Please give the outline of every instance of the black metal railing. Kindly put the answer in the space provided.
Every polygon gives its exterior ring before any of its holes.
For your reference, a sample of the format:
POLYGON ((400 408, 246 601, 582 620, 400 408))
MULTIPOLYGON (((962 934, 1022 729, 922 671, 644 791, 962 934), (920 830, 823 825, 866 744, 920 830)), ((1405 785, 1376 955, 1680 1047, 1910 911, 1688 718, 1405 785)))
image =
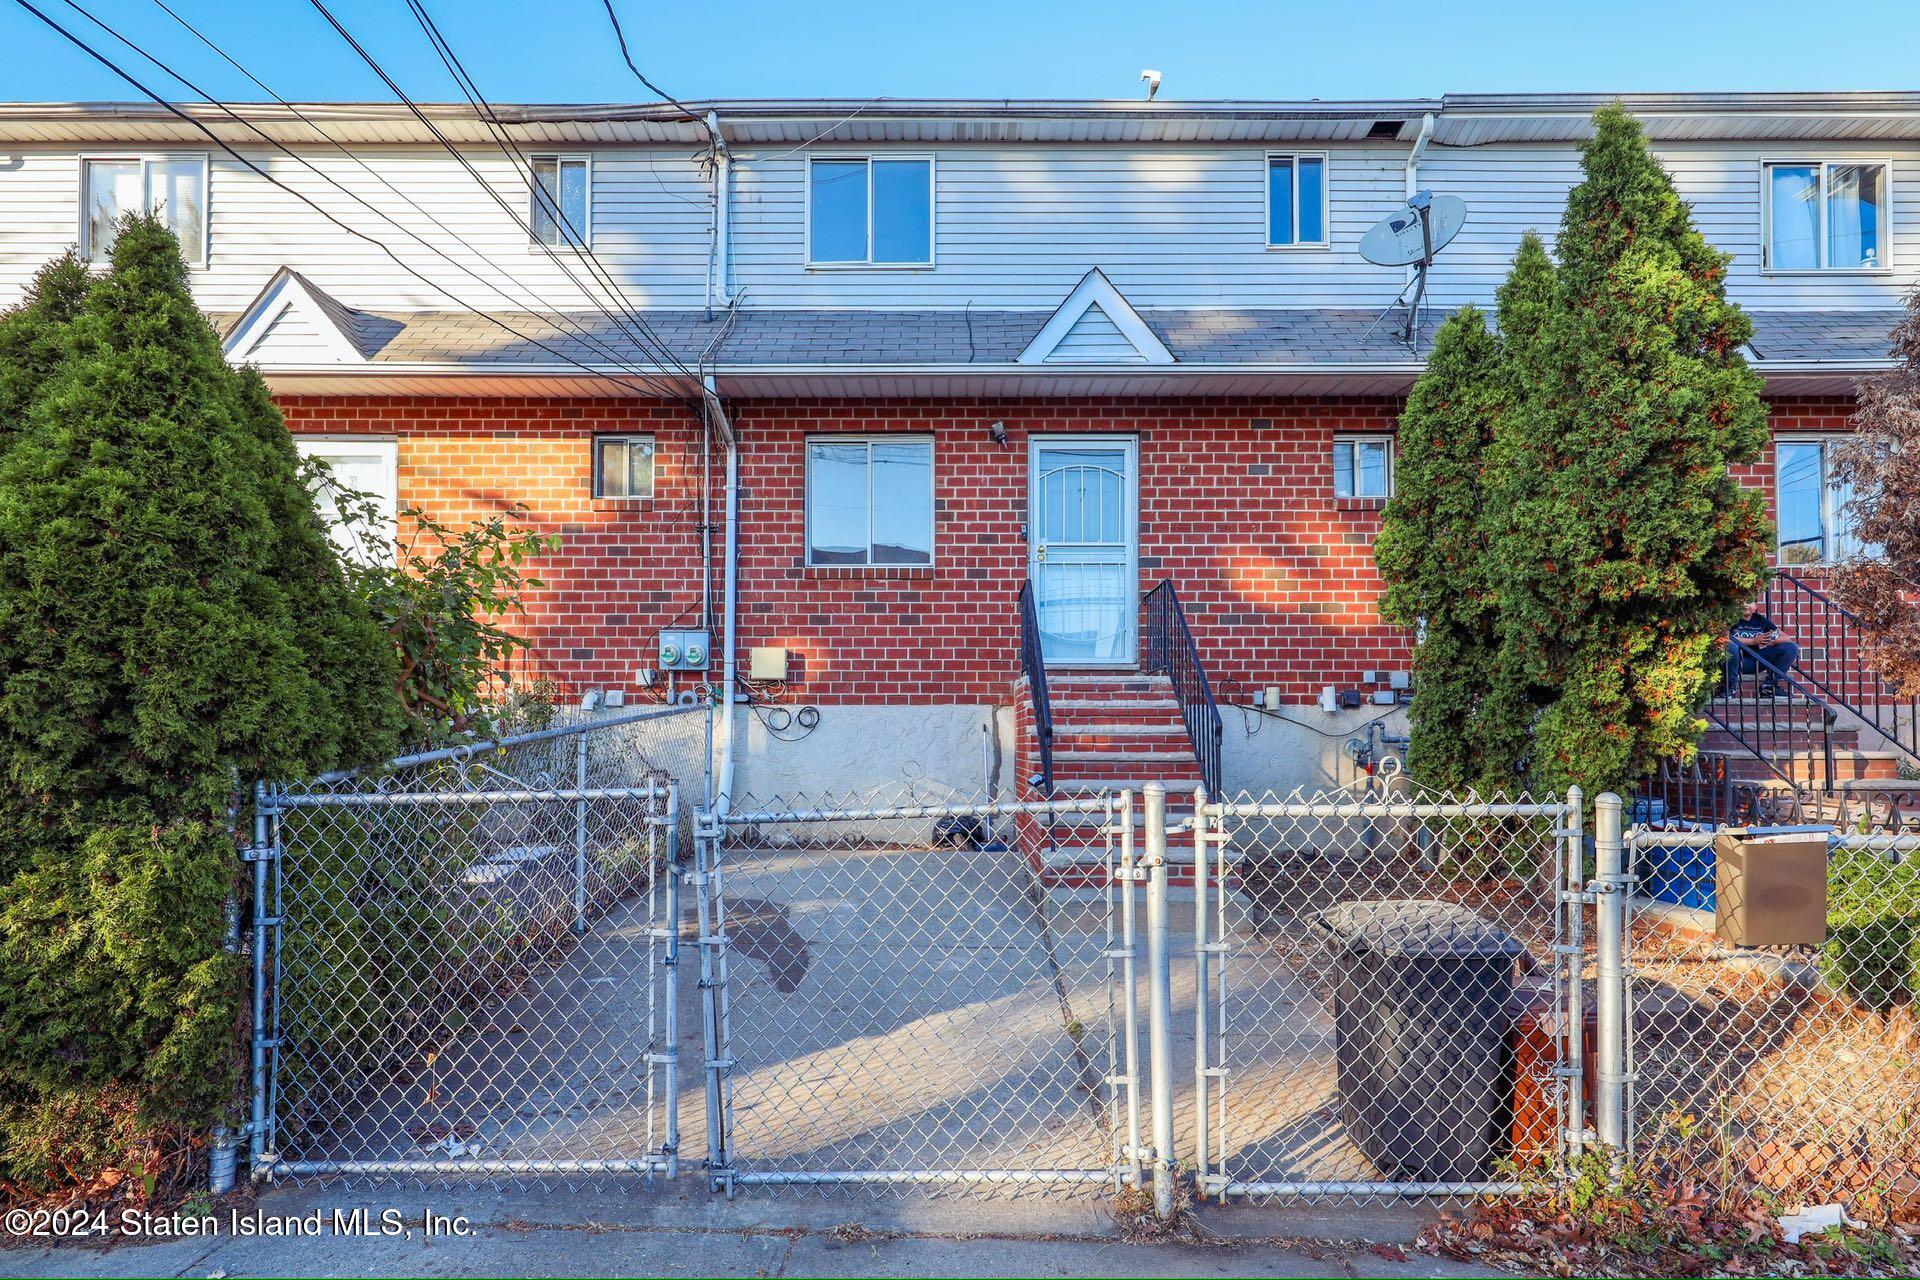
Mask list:
POLYGON ((1143 597, 1142 670, 1166 675, 1170 680, 1208 795, 1220 796, 1223 721, 1180 602, 1170 580, 1163 580, 1143 597))
POLYGON ((1836 710, 1810 686, 1742 640, 1730 640, 1722 688, 1706 708, 1709 721, 1762 762, 1775 777, 1793 787, 1831 788, 1835 779, 1833 732, 1836 710), (1803 765, 1803 777, 1794 766, 1803 765))
POLYGON ((1920 698, 1899 696, 1870 665, 1861 619, 1820 590, 1784 569, 1775 573, 1764 598, 1763 611, 1802 652, 1796 673, 1829 700, 1857 717, 1867 728, 1913 760, 1920 761, 1920 698))
POLYGON ((1030 580, 1021 587, 1018 602, 1020 621, 1020 653, 1022 670, 1027 680, 1034 719, 1034 735, 1038 753, 1038 773, 1027 781, 1049 797, 1053 790, 1053 753, 1054 727, 1033 588, 1030 580))
POLYGON ((1635 822, 1657 825, 1696 823, 1716 825, 1786 823, 1800 821, 1806 811, 1808 798, 1802 788, 1776 778, 1761 780, 1739 777, 1734 767, 1734 758, 1726 753, 1701 751, 1690 762, 1662 761, 1654 773, 1635 787, 1632 815, 1635 822))

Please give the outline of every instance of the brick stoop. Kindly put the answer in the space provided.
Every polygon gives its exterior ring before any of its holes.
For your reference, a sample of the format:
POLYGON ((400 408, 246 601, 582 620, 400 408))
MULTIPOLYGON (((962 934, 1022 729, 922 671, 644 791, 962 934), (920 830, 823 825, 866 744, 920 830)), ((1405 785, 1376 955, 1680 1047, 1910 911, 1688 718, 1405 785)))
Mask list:
MULTIPOLYGON (((1167 788, 1169 824, 1192 819, 1192 793, 1202 779, 1170 681, 1164 676, 1125 672, 1049 672, 1047 684, 1053 716, 1053 797, 1070 798, 1122 787, 1139 792, 1147 782, 1158 781, 1167 788)), ((1097 887, 1106 855, 1101 814, 1073 813, 1050 818, 1024 816, 1019 825, 1019 848, 1048 887, 1097 887)), ((1016 716, 1015 766, 1018 798, 1029 803, 1047 798, 1035 780, 1040 770, 1031 694, 1024 676, 1013 687, 1016 716)), ((1170 881, 1191 885, 1191 841, 1170 837, 1170 881)), ((1136 826, 1136 852, 1143 851, 1144 837, 1136 826)))

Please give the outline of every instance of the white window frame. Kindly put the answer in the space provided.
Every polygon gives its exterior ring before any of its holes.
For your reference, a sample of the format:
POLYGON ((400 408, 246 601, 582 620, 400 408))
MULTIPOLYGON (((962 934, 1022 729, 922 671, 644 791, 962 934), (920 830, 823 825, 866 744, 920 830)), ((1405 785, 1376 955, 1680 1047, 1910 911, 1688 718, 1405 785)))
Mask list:
POLYGON ((596 501, 619 502, 640 502, 653 500, 658 490, 658 464, 660 455, 657 438, 651 433, 639 432, 606 432, 594 434, 591 438, 590 451, 590 496, 596 501), (603 474, 601 468, 601 446, 608 443, 630 444, 641 441, 650 446, 654 465, 650 470, 647 493, 612 495, 603 491, 603 474))
POLYGON ((931 271, 937 263, 938 219, 937 213, 938 161, 932 152, 815 151, 805 155, 802 168, 803 190, 802 220, 805 268, 811 271, 857 270, 862 271, 931 271), (928 256, 925 262, 877 262, 873 261, 875 204, 873 196, 872 165, 876 161, 926 161, 928 168, 928 256), (813 166, 816 161, 864 161, 867 167, 867 259, 858 261, 815 262, 812 238, 812 216, 813 166))
POLYGON ((1323 251, 1331 248, 1330 196, 1332 184, 1330 154, 1324 151, 1298 150, 1270 150, 1263 154, 1261 171, 1263 222, 1262 236, 1267 249, 1273 251, 1323 251), (1271 176, 1274 160, 1287 159, 1294 162, 1294 193, 1293 224, 1297 230, 1299 226, 1299 198, 1298 161, 1302 159, 1317 159, 1321 166, 1320 210, 1322 239, 1311 241, 1296 239, 1292 242, 1278 243, 1272 241, 1272 187, 1271 176))
POLYGON ((1804 156, 1796 157, 1774 157, 1761 159, 1758 170, 1761 225, 1760 249, 1763 274, 1787 276, 1876 276, 1892 274, 1894 249, 1895 219, 1894 165, 1891 157, 1859 157, 1837 156, 1819 158, 1804 156), (1835 166, 1878 166, 1883 172, 1885 197, 1881 212, 1882 265, 1874 267, 1836 267, 1824 264, 1828 251, 1827 218, 1828 169, 1835 166), (1772 222, 1773 197, 1770 171, 1776 167, 1806 167, 1816 169, 1818 176, 1816 247, 1821 264, 1810 268, 1778 268, 1773 265, 1772 222))
POLYGON ((1338 500, 1383 501, 1394 497, 1396 477, 1394 435, 1379 433, 1337 433, 1333 436, 1328 457, 1333 495, 1338 500), (1379 444, 1383 446, 1385 457, 1385 492, 1378 494, 1340 493, 1339 473, 1333 453, 1343 444, 1354 446, 1356 453, 1353 475, 1356 482, 1360 473, 1357 451, 1361 445, 1379 444))
POLYGON ((528 231, 530 249, 536 253, 543 249, 590 252, 593 240, 595 169, 592 152, 527 152, 527 179, 529 186, 526 227, 528 231), (552 244, 541 240, 536 233, 536 216, 540 205, 538 179, 533 168, 540 161, 555 161, 557 180, 565 164, 578 163, 584 166, 586 179, 583 214, 585 225, 579 228, 581 240, 577 244, 566 237, 560 210, 556 209, 555 226, 559 239, 552 244))
MULTIPOLYGON (((1772 469, 1775 530, 1774 563, 1790 568, 1828 567, 1842 562, 1835 557, 1837 545, 1843 537, 1841 528, 1842 510, 1845 504, 1832 480, 1832 455, 1834 450, 1854 438, 1853 432, 1820 433, 1822 432, 1784 434, 1773 436, 1770 463, 1772 469), (1821 516, 1823 533, 1819 559, 1810 561, 1790 561, 1785 558, 1785 547, 1780 526, 1780 474, 1779 447, 1792 444, 1821 446, 1821 516)), ((1869 549, 1854 532, 1844 536, 1864 551, 1869 549)))
POLYGON ((804 562, 810 568, 854 570, 926 570, 938 565, 937 527, 938 517, 938 448, 932 433, 883 433, 821 433, 804 436, 802 507, 803 518, 804 562), (929 466, 928 541, 929 559, 923 564, 883 564, 873 562, 873 469, 871 459, 871 446, 877 443, 924 443, 928 446, 929 466), (817 443, 846 444, 864 444, 868 446, 868 529, 866 546, 867 562, 860 564, 814 561, 811 527, 811 488, 812 446, 817 443))
MULTIPOLYGON (((346 434, 302 434, 294 434, 295 449, 301 458, 327 460, 333 456, 349 453, 375 454, 379 456, 384 470, 384 491, 373 496, 384 500, 392 509, 386 514, 384 534, 389 542, 397 541, 400 504, 397 468, 397 438, 389 436, 366 436, 346 434)), ((335 519, 334 514, 320 510, 320 516, 331 538, 335 519)))
MULTIPOLYGON (((197 259, 187 259, 189 269, 203 269, 210 263, 211 200, 211 169, 209 152, 184 152, 112 152, 82 153, 77 157, 78 229, 76 240, 82 261, 91 266, 104 266, 106 260, 94 261, 90 232, 91 195, 88 170, 90 164, 104 162, 140 163, 142 167, 143 191, 149 182, 148 167, 159 162, 195 161, 199 163, 203 207, 200 243, 197 259)), ((146 210, 151 211, 150 201, 146 210)))

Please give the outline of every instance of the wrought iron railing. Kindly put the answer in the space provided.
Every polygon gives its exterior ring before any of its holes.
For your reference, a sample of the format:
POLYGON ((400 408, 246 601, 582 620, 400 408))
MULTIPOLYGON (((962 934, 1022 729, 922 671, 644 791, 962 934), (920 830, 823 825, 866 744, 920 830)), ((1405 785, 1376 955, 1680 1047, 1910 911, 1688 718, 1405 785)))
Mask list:
POLYGON ((1204 782, 1210 796, 1221 795, 1221 762, 1223 721, 1180 602, 1170 580, 1164 580, 1146 594, 1144 598, 1142 670, 1168 675, 1204 782))
POLYGON ((1920 761, 1920 698, 1902 697, 1884 683, 1869 663, 1861 619, 1820 590, 1784 569, 1775 573, 1764 598, 1763 611, 1802 651, 1796 673, 1824 696, 1859 719, 1865 727, 1913 760, 1920 761))
POLYGON ((1733 757, 1723 752, 1700 751, 1691 762, 1662 761, 1654 773, 1636 787, 1633 800, 1633 821, 1648 824, 1700 823, 1716 825, 1786 823, 1800 821, 1808 798, 1802 788, 1776 778, 1761 780, 1738 777, 1733 757))
POLYGON ((1045 795, 1051 795, 1053 790, 1053 754, 1054 726, 1033 587, 1030 581, 1023 584, 1018 601, 1020 620, 1020 653, 1022 670, 1027 680, 1034 719, 1034 734, 1038 755, 1038 773, 1027 780, 1045 795))
POLYGON ((1708 720, 1763 763, 1775 777, 1793 787, 1831 788, 1835 780, 1833 733, 1836 711, 1812 687, 1743 641, 1730 640, 1722 689, 1707 707, 1708 720), (1753 669, 1742 677, 1741 659, 1749 660, 1753 669))

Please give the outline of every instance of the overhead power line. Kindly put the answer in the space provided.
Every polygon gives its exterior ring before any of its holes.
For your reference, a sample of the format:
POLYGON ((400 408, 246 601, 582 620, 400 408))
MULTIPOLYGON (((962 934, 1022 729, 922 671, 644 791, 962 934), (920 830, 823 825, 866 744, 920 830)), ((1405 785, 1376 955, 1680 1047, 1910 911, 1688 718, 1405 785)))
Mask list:
MULTIPOLYGON (((582 252, 578 259, 603 287, 619 313, 610 310, 574 272, 564 258, 532 233, 532 229, 391 76, 380 63, 321 0, 310 0, 311 4, 415 117, 509 217, 527 229, 530 239, 638 349, 649 354, 663 366, 676 368, 691 381, 693 395, 700 395, 698 381, 625 300, 623 294, 589 252, 582 252)), ((559 213, 551 197, 544 194, 538 181, 529 174, 530 191, 545 202, 543 206, 559 213)), ((569 227, 561 213, 557 220, 569 227)))
MULTIPOLYGON (((403 261, 385 243, 349 225, 299 191, 287 185, 229 145, 207 126, 161 95, 28 0, 14 0, 21 7, 152 102, 202 134, 229 157, 261 179, 301 201, 334 226, 379 250, 402 270, 441 295, 449 297, 464 310, 500 328, 515 337, 596 378, 609 378, 622 383, 626 380, 587 365, 462 300, 403 261)), ((658 394, 645 389, 642 394, 658 394)))
MULTIPOLYGON (((340 192, 448 263, 519 309, 527 305, 504 290, 499 283, 476 271, 343 184, 132 40, 74 0, 63 0, 72 9, 190 91, 340 192)), ((536 300, 537 308, 550 312, 553 320, 594 352, 644 384, 655 385, 645 370, 622 359, 616 351, 600 342, 592 332, 576 322, 452 230, 305 117, 196 28, 160 0, 154 0, 159 7, 298 118, 470 252, 536 300)), ((657 394, 670 395, 672 390, 660 384, 657 394)))

